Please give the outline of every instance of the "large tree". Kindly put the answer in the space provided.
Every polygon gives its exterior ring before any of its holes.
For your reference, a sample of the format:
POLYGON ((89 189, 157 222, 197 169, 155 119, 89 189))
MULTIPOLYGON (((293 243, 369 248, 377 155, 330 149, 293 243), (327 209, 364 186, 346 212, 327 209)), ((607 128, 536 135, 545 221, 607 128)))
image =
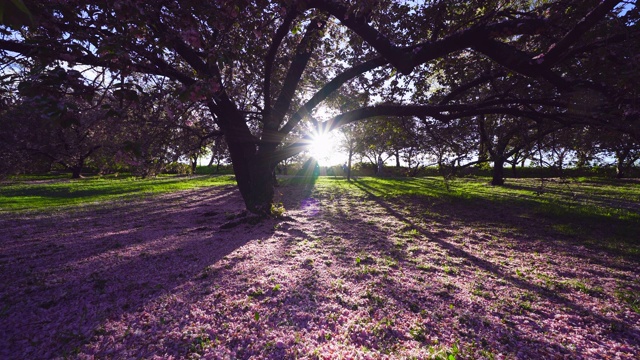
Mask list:
MULTIPOLYGON (((579 68, 579 57, 587 51, 608 46, 607 40, 589 34, 605 19, 615 18, 611 11, 622 1, 569 0, 504 2, 480 0, 465 2, 433 1, 400 3, 388 0, 350 1, 303 0, 213 1, 162 0, 158 1, 45 1, 23 1, 31 13, 33 26, 16 29, 1 26, 0 46, 7 58, 17 55, 34 58, 45 67, 63 62, 67 65, 83 64, 108 68, 116 75, 133 82, 134 74, 167 78, 182 84, 179 96, 206 104, 210 117, 225 135, 239 188, 249 211, 260 214, 269 214, 273 196, 273 170, 279 161, 299 152, 309 141, 290 139, 304 121, 331 130, 351 122, 378 116, 420 116, 443 120, 486 114, 526 115, 532 105, 529 98, 499 98, 492 102, 438 103, 431 101, 425 84, 435 84, 437 75, 447 70, 440 60, 454 58, 471 77, 481 77, 473 65, 473 54, 483 57, 512 76, 526 79, 531 87, 552 86, 558 98, 558 107, 569 106, 577 87, 601 90, 587 79, 571 77, 568 67, 579 68), (360 107, 323 119, 318 109, 321 103, 345 89, 367 95, 360 107), (418 89, 423 88, 423 96, 418 103, 403 95, 418 89)), ((609 34, 621 36, 609 40, 618 44, 630 41, 637 32, 637 22, 616 22, 607 20, 609 34)))

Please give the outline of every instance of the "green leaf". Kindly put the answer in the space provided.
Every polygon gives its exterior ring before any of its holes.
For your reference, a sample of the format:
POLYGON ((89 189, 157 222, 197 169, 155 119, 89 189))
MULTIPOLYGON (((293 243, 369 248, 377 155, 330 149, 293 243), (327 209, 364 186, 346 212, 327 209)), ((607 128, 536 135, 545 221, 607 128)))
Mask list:
POLYGON ((254 318, 257 322, 258 320, 259 322, 260 316, 258 312, 255 312, 254 314, 254 318))
POLYGON ((0 24, 11 26, 18 26, 26 25, 30 23, 33 24, 33 18, 31 13, 21 0, 10 0, 10 3, 3 0, 0 4, 0 24))

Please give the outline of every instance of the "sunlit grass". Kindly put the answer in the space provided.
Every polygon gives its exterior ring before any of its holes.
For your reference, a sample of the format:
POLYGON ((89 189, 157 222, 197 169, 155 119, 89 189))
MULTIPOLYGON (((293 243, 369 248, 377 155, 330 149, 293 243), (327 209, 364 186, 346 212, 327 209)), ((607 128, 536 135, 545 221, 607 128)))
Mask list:
MULTIPOLYGON (((426 204, 442 202, 481 212, 498 211, 509 214, 517 214, 522 218, 537 219, 544 220, 548 228, 569 239, 598 247, 616 251, 629 255, 640 255, 640 241, 637 236, 640 232, 640 185, 634 180, 619 181, 600 178, 588 178, 573 180, 508 179, 506 186, 498 187, 489 185, 490 178, 480 177, 453 179, 446 187, 442 178, 434 177, 412 178, 385 178, 361 177, 351 182, 338 178, 320 177, 315 185, 317 191, 324 189, 376 197, 390 203, 410 199, 419 200, 426 204)), ((426 209, 437 212, 437 206, 426 209)))
MULTIPOLYGON (((467 201, 473 204, 476 201, 484 201, 535 206, 540 213, 552 216, 599 216, 640 221, 640 215, 635 207, 640 203, 640 185, 630 182, 611 182, 594 180, 590 183, 585 181, 565 183, 547 181, 541 186, 539 179, 509 179, 505 187, 491 186, 488 178, 464 178, 450 181, 448 191, 439 177, 412 178, 384 178, 360 177, 351 185, 356 188, 363 188, 376 196, 387 198, 413 196, 467 201)), ((333 179, 329 177, 319 177, 317 184, 321 186, 344 186, 342 179, 333 179)))
POLYGON ((145 196, 176 191, 213 186, 235 185, 234 176, 202 176, 194 177, 162 176, 157 178, 143 179, 132 177, 89 178, 74 180, 55 178, 13 177, 10 182, 0 186, 0 211, 40 210, 98 202, 104 202, 145 196), (34 180, 48 180, 43 182, 34 182, 34 180))

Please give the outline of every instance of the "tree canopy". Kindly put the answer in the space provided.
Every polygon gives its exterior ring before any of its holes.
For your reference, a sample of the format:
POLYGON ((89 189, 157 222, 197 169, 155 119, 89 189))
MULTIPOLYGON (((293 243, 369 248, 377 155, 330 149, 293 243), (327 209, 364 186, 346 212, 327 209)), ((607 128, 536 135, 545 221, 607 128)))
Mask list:
MULTIPOLYGON (((4 71, 19 69, 31 77, 56 68, 81 69, 87 78, 106 71, 110 79, 118 79, 111 91, 115 99, 131 100, 130 111, 142 111, 155 84, 164 83, 161 93, 197 111, 203 122, 201 138, 222 133, 227 143, 238 185, 249 211, 260 214, 269 214, 273 198, 273 172, 277 163, 300 152, 308 143, 308 131, 320 129, 332 130, 353 122, 378 117, 414 117, 452 130, 455 122, 488 115, 527 127, 526 123, 582 124, 624 134, 637 142, 640 137, 638 91, 638 49, 638 11, 635 2, 607 0, 501 1, 402 1, 380 0, 354 1, 333 0, 229 1, 23 1, 30 18, 20 22, 5 21, 0 27, 0 46, 4 71)), ((150 105, 147 115, 160 105, 150 105)))

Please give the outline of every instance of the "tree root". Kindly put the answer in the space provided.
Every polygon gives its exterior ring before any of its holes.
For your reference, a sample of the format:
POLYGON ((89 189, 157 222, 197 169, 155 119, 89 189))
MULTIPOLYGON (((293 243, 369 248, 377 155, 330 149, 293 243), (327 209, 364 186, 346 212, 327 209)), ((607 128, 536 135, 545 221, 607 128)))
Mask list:
POLYGON ((252 214, 245 210, 244 210, 225 223, 220 225, 220 229, 230 229, 238 226, 242 224, 256 225, 266 219, 276 219, 282 221, 294 221, 296 220, 289 216, 280 215, 278 216, 268 216, 264 215, 252 214))

